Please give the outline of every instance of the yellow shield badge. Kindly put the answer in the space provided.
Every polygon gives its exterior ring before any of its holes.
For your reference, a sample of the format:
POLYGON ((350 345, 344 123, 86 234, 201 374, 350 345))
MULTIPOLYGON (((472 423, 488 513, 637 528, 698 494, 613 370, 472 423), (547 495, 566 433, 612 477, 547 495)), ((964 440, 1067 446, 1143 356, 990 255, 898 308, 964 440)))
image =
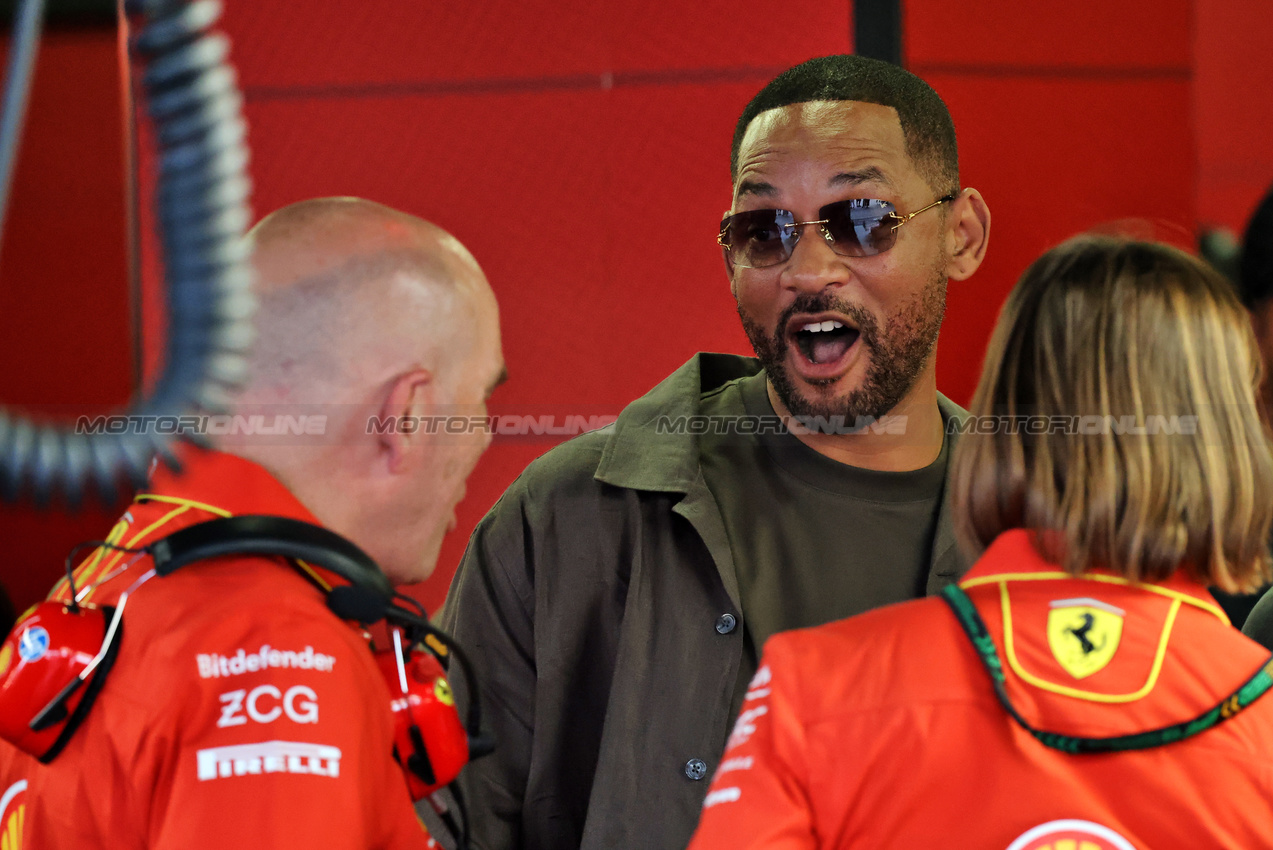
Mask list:
POLYGON ((1082 679, 1099 671, 1111 661, 1120 642, 1125 612, 1121 609, 1092 598, 1051 600, 1047 626, 1047 637, 1053 655, 1065 670, 1076 679, 1082 679))

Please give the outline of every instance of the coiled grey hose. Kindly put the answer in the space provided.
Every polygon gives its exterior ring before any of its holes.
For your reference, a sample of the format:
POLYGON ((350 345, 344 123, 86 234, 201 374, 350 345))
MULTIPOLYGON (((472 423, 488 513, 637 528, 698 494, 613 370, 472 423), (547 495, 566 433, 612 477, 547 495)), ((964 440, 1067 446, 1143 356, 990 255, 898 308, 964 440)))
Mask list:
MULTIPOLYGON (((219 0, 127 0, 126 11, 144 20, 131 49, 144 65, 142 83, 158 146, 157 218, 164 257, 168 328, 164 369, 150 397, 139 399, 123 414, 131 424, 124 433, 76 434, 69 424, 37 422, 17 412, 0 407, 0 493, 7 501, 29 494, 42 504, 58 493, 75 505, 90 486, 108 503, 116 499, 121 480, 136 488, 146 480, 152 458, 158 455, 173 463, 170 447, 174 435, 158 433, 154 417, 173 417, 196 410, 213 413, 224 409, 229 393, 245 376, 253 306, 243 234, 249 222, 246 133, 235 72, 228 63, 229 44, 224 35, 210 31, 222 12, 219 0)), ((8 204, 9 187, 38 43, 43 0, 22 0, 18 8, 0 125, 0 223, 8 204)))

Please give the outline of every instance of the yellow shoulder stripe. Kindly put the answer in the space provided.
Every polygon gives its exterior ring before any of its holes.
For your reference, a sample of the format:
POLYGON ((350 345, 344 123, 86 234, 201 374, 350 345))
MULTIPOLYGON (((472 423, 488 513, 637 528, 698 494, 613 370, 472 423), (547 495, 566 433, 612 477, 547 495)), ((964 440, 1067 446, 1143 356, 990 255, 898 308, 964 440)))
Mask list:
POLYGON ((1035 573, 1007 573, 966 580, 959 583, 960 587, 966 589, 984 585, 1012 581, 1051 580, 1063 579, 1093 581, 1130 587, 1163 596, 1204 610, 1216 616, 1226 625, 1231 625, 1229 618, 1217 604, 1200 599, 1192 595, 1151 583, 1134 582, 1121 577, 1096 574, 1086 574, 1077 576, 1061 571, 1035 573))
MULTIPOLYGON (((123 545, 127 548, 131 548, 149 534, 189 510, 189 507, 183 506, 172 510, 135 535, 123 545)), ((108 575, 110 571, 126 553, 121 551, 113 551, 113 554, 87 583, 88 589, 80 601, 85 602, 90 600, 96 588, 95 582, 103 576, 108 575)))
POLYGON ((231 512, 209 504, 183 498, 145 493, 140 493, 135 496, 135 501, 151 501, 179 505, 208 512, 226 519, 232 516, 231 512))
POLYGON ((1178 612, 1182 604, 1182 598, 1173 599, 1165 621, 1148 677, 1142 687, 1132 693, 1113 695, 1059 685, 1036 676, 1025 670, 1016 657, 1013 635, 1013 628, 1007 580, 999 582, 1002 615, 1003 619, 1005 653, 1010 667, 1023 681, 1044 690, 1074 698, 1093 702, 1115 704, 1132 702, 1143 698, 1153 690, 1162 668, 1169 639, 1178 612))
MULTIPOLYGON (((97 576, 96 568, 109 550, 107 547, 98 546, 75 570, 76 581, 79 586, 85 586, 91 583, 97 576)), ((120 538, 125 534, 129 526, 127 521, 120 519, 113 527, 105 539, 106 543, 114 545, 119 543, 120 538)), ((53 600, 68 586, 68 580, 65 576, 56 583, 47 596, 47 600, 53 600)))
MULTIPOLYGON (((192 509, 203 511, 222 517, 231 517, 231 512, 209 504, 176 497, 142 493, 136 495, 134 501, 148 500, 178 506, 134 535, 124 544, 125 548, 132 548, 139 542, 155 531, 174 519, 192 509)), ((99 569, 95 570, 89 581, 83 583, 89 588, 81 601, 88 601, 97 587, 93 583, 109 573, 125 553, 120 551, 114 551, 113 556, 99 569)), ((105 547, 99 547, 94 556, 99 562, 106 551, 105 547)), ((115 527, 122 533, 124 529, 122 521, 115 527)), ((108 537, 108 542, 117 544, 119 540, 112 540, 108 537)))

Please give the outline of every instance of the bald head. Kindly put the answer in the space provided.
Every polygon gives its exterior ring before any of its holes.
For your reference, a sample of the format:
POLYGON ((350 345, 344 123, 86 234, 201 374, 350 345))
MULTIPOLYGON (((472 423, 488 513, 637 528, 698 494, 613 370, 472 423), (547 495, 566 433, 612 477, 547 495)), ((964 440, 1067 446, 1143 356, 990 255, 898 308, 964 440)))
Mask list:
POLYGON ((476 312, 494 305, 494 297, 476 261, 457 239, 429 222, 373 202, 354 198, 324 198, 299 202, 268 215, 248 235, 257 277, 259 335, 252 359, 251 381, 242 397, 253 402, 302 403, 355 401, 361 389, 387 378, 406 366, 417 365, 447 379, 447 364, 463 357, 476 312))
POLYGON ((454 523, 454 508, 465 492, 465 480, 491 439, 483 432, 447 437, 422 428, 372 427, 372 423, 417 423, 429 416, 462 414, 484 422, 486 399, 504 372, 495 297, 474 258, 453 236, 426 221, 363 199, 330 198, 300 202, 269 215, 249 233, 259 303, 249 382, 236 397, 236 413, 272 417, 302 413, 323 419, 322 436, 272 439, 237 433, 218 438, 220 447, 258 462, 276 476, 323 524, 344 535, 367 551, 397 584, 421 580, 431 572, 444 534, 454 523))
POLYGON ((453 259, 476 270, 477 266, 469 252, 452 236, 437 226, 409 214, 363 199, 348 197, 309 199, 287 206, 268 215, 250 231, 248 238, 254 250, 254 259, 265 287, 286 285, 286 281, 310 277, 340 266, 352 257, 397 252, 415 252, 422 262, 432 265, 438 273, 445 273, 447 259, 453 259))

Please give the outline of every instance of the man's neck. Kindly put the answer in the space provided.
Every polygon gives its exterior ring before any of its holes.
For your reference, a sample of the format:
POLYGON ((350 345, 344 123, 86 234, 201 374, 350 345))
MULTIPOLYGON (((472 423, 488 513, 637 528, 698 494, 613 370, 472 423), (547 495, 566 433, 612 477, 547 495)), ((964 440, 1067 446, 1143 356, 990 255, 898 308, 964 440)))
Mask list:
POLYGON ((797 439, 824 456, 845 464, 860 468, 892 472, 911 471, 927 467, 939 457, 944 439, 944 426, 939 407, 934 382, 921 379, 894 409, 876 422, 850 434, 828 434, 792 421, 791 415, 775 391, 772 382, 766 380, 768 396, 776 414, 780 416, 797 439))

